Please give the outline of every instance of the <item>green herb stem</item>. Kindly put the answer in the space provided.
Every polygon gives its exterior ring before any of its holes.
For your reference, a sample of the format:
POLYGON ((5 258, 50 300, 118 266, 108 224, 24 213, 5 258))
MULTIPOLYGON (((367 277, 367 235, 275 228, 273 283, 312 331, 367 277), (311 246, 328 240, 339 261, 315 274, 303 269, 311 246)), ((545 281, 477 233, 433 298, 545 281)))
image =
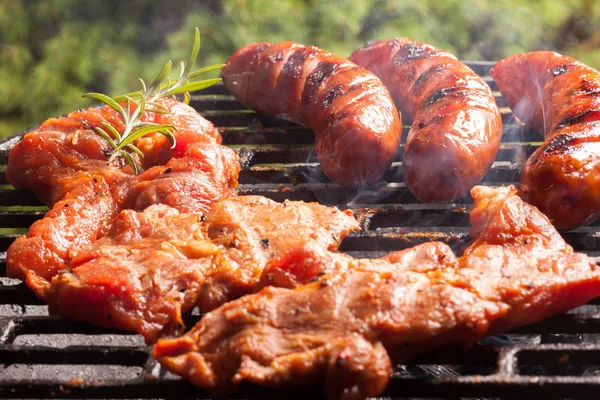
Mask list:
POLYGON ((95 128, 96 132, 104 138, 113 149, 107 163, 113 163, 116 158, 121 157, 130 165, 137 175, 140 171, 139 165, 131 154, 135 154, 143 161, 144 154, 133 144, 140 138, 151 133, 159 133, 165 136, 171 144, 171 148, 175 148, 176 140, 174 133, 176 127, 172 125, 143 122, 141 119, 145 111, 168 115, 169 110, 157 101, 161 99, 176 95, 183 94, 185 103, 189 104, 190 97, 189 92, 201 90, 221 82, 221 78, 216 78, 201 80, 193 80, 209 72, 222 68, 225 64, 217 64, 205 67, 192 72, 200 50, 200 34, 197 27, 194 33, 194 40, 191 53, 187 63, 181 62, 179 78, 175 81, 169 78, 172 66, 171 60, 167 62, 152 82, 147 86, 143 79, 139 79, 141 90, 114 97, 112 98, 102 93, 87 93, 83 97, 92 99, 102 102, 117 112, 122 119, 125 127, 122 133, 109 124, 103 122, 101 127, 95 128), (125 103, 125 108, 120 104, 125 103))

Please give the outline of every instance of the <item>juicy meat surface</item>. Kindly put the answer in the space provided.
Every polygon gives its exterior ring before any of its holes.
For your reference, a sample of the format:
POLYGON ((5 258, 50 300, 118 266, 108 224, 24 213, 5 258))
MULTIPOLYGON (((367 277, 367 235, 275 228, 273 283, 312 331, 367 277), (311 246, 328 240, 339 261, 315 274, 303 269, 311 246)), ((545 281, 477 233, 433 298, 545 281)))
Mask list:
POLYGON ((142 209, 149 205, 163 203, 172 205, 186 211, 206 211, 212 203, 230 196, 237 183, 239 168, 237 157, 233 151, 221 145, 218 131, 192 108, 174 99, 165 99, 160 102, 171 111, 168 115, 145 113, 143 121, 168 124, 176 126, 177 145, 173 150, 164 136, 154 133, 138 140, 137 145, 144 155, 143 166, 146 172, 136 177, 126 164, 107 165, 110 145, 92 129, 106 122, 122 132, 124 127, 117 113, 108 107, 73 112, 66 117, 50 119, 28 134, 10 151, 7 168, 7 178, 15 188, 28 188, 51 208, 44 218, 34 223, 27 234, 18 238, 7 250, 7 274, 12 277, 24 279, 39 297, 44 299, 52 278, 67 266, 70 261, 104 235, 110 228, 112 221, 121 209, 131 207, 142 209))
POLYGON ((243 380, 274 387, 292 387, 323 383, 328 398, 362 398, 379 394, 387 385, 393 362, 406 361, 418 353, 448 345, 471 345, 482 337, 536 321, 583 304, 600 294, 600 269, 585 255, 576 253, 564 241, 545 216, 534 207, 522 201, 514 187, 493 189, 476 187, 472 191, 475 202, 471 215, 474 243, 456 260, 444 244, 427 244, 410 251, 394 253, 378 260, 357 260, 332 254, 311 244, 300 244, 272 261, 268 271, 273 277, 272 282, 282 282, 290 288, 266 287, 259 292, 228 303, 204 316, 190 332, 178 339, 158 341, 153 354, 168 370, 184 376, 194 384, 225 391, 243 380), (298 286, 312 277, 316 281, 298 286), (310 271, 306 277, 302 264, 310 271))
POLYGON ((132 179, 128 188, 129 192, 125 207, 137 210, 143 210, 147 207, 154 204, 166 204, 182 212, 194 213, 192 212, 204 213, 208 211, 213 204, 230 197, 233 193, 232 189, 236 187, 240 168, 238 156, 230 149, 212 141, 200 140, 189 144, 178 158, 172 158, 164 165, 154 166, 132 179))
POLYGON ((216 204, 206 213, 183 213, 165 205, 154 205, 141 212, 126 209, 118 215, 108 233, 88 250, 80 252, 69 264, 68 269, 52 279, 52 285, 46 298, 53 312, 110 328, 114 327, 137 332, 144 336, 148 343, 154 342, 159 335, 173 333, 182 323, 181 314, 197 305, 204 311, 208 311, 230 300, 253 291, 269 258, 293 246, 300 241, 313 241, 323 248, 334 250, 348 233, 359 228, 351 213, 312 203, 286 201, 280 204, 259 196, 241 196, 231 198, 216 204))
POLYGON ((412 124, 406 140, 402 161, 404 175, 408 188, 422 202, 438 202, 455 200, 466 195, 487 173, 499 150, 502 127, 501 117, 493 95, 488 85, 466 65, 447 52, 426 44, 413 41, 406 38, 377 41, 357 50, 351 55, 350 60, 376 74, 389 90, 395 103, 407 122, 412 124))
POLYGON ((595 220, 600 216, 600 73, 572 58, 553 52, 533 52, 510 56, 498 62, 490 72, 513 112, 522 122, 545 135, 544 143, 529 157, 522 171, 520 189, 525 200, 535 205, 550 218, 558 229, 568 230, 595 220))
POLYGON ((440 242, 430 242, 392 253, 378 259, 356 259, 346 254, 331 252, 315 243, 311 242, 303 242, 270 259, 264 269, 260 280, 256 287, 257 290, 270 286, 285 288, 294 288, 311 282, 322 275, 352 270, 371 271, 379 272, 384 270, 395 271, 407 269, 419 272, 425 272, 452 266, 456 261, 456 257, 448 246, 440 242))
POLYGON ((214 205, 206 221, 206 236, 214 243, 223 247, 226 253, 227 263, 214 263, 207 275, 207 281, 199 300, 200 309, 204 311, 212 310, 230 300, 252 292, 267 262, 270 258, 279 254, 301 241, 310 241, 330 250, 336 250, 343 239, 351 232, 359 229, 359 224, 354 218, 350 210, 341 211, 334 207, 323 206, 316 203, 306 203, 298 201, 286 201, 280 204, 261 196, 240 196, 214 205))
POLYGON ((281 42, 276 44, 262 43, 250 44, 239 49, 228 59, 222 71, 222 78, 229 91, 243 104, 254 110, 301 123, 314 131, 316 136, 316 153, 325 174, 334 181, 343 186, 360 186, 377 181, 391 164, 397 152, 402 130, 400 117, 386 88, 374 74, 345 59, 318 48, 291 42, 281 42))

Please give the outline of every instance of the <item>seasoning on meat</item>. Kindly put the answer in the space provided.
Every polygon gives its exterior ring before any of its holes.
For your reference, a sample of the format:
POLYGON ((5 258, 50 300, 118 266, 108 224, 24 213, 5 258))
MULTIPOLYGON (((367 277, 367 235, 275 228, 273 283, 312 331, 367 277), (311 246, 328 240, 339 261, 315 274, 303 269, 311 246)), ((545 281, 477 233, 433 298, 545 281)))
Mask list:
POLYGON ((231 93, 246 106, 254 110, 301 123, 312 129, 316 136, 316 153, 325 174, 334 181, 343 186, 360 186, 377 181, 391 164, 397 152, 401 134, 401 120, 388 92, 379 79, 368 71, 345 59, 318 48, 290 42, 282 42, 276 44, 258 43, 245 46, 236 51, 228 60, 222 71, 223 81, 231 93))
POLYGON ((52 208, 44 218, 34 223, 27 234, 18 238, 7 250, 7 275, 24 280, 43 300, 52 278, 82 251, 88 248, 109 230, 112 221, 121 209, 128 207, 144 208, 152 204, 164 203, 189 211, 206 211, 213 202, 229 197, 237 183, 239 165, 237 157, 233 151, 220 144, 220 135, 210 122, 201 117, 194 109, 170 97, 158 101, 171 112, 167 114, 146 113, 142 118, 148 122, 162 123, 176 126, 177 145, 173 150, 164 135, 154 134, 139 139, 136 144, 144 155, 144 173, 135 177, 131 168, 123 163, 117 166, 107 164, 107 142, 92 130, 103 122, 110 124, 118 130, 122 130, 122 122, 116 112, 108 107, 73 112, 66 117, 50 119, 28 134, 10 151, 6 177, 15 188, 28 188, 52 208), (170 167, 174 171, 166 177, 161 172, 170 167), (156 195, 161 192, 172 194, 167 197, 156 195))
POLYGON ((226 390, 245 380, 266 386, 287 388, 323 382, 327 398, 363 398, 377 395, 386 387, 393 363, 405 361, 417 354, 446 345, 470 345, 485 336, 528 324, 583 304, 600 294, 600 269, 585 255, 576 253, 565 242, 542 213, 520 199, 514 186, 495 189, 476 187, 472 191, 475 202, 471 215, 472 231, 475 241, 456 261, 447 246, 420 247, 412 252, 399 252, 377 261, 359 260, 329 254, 326 250, 303 244, 281 256, 270 271, 280 270, 292 278, 283 280, 286 286, 296 286, 310 278, 297 273, 303 260, 317 281, 293 289, 270 287, 226 304, 204 316, 192 331, 177 339, 158 341, 153 355, 169 370, 185 377, 196 385, 226 390), (332 271, 331 262, 337 263, 337 272, 332 271), (319 278, 319 271, 329 272, 319 278))
POLYGON ((525 199, 540 208, 552 221, 558 229, 567 230, 596 220, 600 215, 600 73, 572 58, 553 52, 542 51, 514 55, 501 60, 490 72, 511 109, 518 119, 546 136, 544 142, 529 158, 522 171, 520 189, 525 199))
POLYGON ((422 202, 438 202, 455 200, 468 194, 472 187, 478 183, 489 170, 499 149, 502 130, 501 116, 489 86, 467 66, 448 52, 436 49, 428 44, 411 41, 406 38, 379 41, 357 50, 351 55, 350 60, 376 74, 388 88, 396 105, 404 117, 412 125, 407 137, 402 160, 404 177, 410 191, 422 202))
POLYGON ((358 224, 350 212, 310 203, 288 201, 280 204, 259 196, 231 197, 214 205, 205 217, 199 213, 183 213, 165 205, 154 205, 141 212, 130 210, 122 211, 115 220, 111 230, 89 250, 80 252, 68 265, 71 270, 54 278, 47 300, 53 312, 107 327, 114 327, 139 332, 151 344, 159 335, 172 333, 182 324, 181 314, 196 305, 203 311, 209 311, 232 299, 252 292, 268 259, 291 247, 299 241, 310 240, 325 248, 335 250, 338 244, 349 232, 358 229, 358 224), (266 239, 269 244, 268 248, 263 244, 266 239))

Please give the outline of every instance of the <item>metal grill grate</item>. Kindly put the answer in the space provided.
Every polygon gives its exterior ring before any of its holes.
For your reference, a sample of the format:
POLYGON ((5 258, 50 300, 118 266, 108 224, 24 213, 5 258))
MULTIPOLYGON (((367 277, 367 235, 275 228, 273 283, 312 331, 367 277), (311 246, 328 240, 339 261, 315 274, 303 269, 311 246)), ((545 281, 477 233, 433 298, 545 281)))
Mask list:
MULTIPOLYGON (((235 147, 243 162, 239 190, 239 194, 260 194, 279 201, 286 199, 316 201, 353 209, 363 230, 352 234, 342 242, 341 250, 356 256, 373 256, 432 240, 441 240, 460 252, 468 243, 470 197, 451 204, 420 204, 402 183, 401 148, 396 160, 384 178, 387 183, 358 192, 340 189, 323 175, 314 156, 314 134, 308 129, 280 120, 248 111, 230 96, 222 85, 211 88, 204 94, 193 98, 192 105, 221 129, 225 144, 235 147)), ((110 331, 48 315, 47 308, 20 282, 6 278, 4 252, 17 235, 4 230, 0 237, 0 398, 173 398, 208 397, 207 393, 162 370, 149 355, 148 349, 139 336, 120 331, 110 331)), ((464 397, 525 398, 592 398, 600 388, 600 301, 594 301, 584 307, 501 336, 486 339, 471 349, 448 349, 419 357, 413 364, 397 366, 391 383, 383 395, 398 398, 460 398, 464 397)), ((481 183, 492 186, 518 182, 521 164, 535 149, 540 137, 535 133, 516 125, 503 99, 497 95, 505 125, 501 148, 496 161, 481 183)), ((45 208, 30 192, 9 188, 2 168, 0 175, 0 227, 24 230, 45 213, 45 208)), ((600 255, 600 222, 565 234, 565 239, 578 250, 594 256, 600 255)), ((317 388, 282 394, 251 386, 243 386, 237 395, 244 398, 313 398, 322 392, 317 388)), ((21 138, 20 134, 0 142, 0 165, 6 165, 8 151, 21 138)), ((469 62, 470 66, 490 84, 493 90, 498 90, 487 74, 492 62, 469 62)), ((200 317, 191 314, 190 325, 200 317)))

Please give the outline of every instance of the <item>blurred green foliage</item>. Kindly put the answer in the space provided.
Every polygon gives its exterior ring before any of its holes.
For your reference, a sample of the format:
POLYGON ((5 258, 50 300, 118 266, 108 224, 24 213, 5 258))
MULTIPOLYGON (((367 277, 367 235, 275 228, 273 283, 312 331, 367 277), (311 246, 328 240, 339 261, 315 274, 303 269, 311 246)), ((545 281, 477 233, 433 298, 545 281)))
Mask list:
POLYGON ((88 90, 115 94, 136 89, 137 78, 150 79, 167 59, 179 60, 186 59, 191 46, 193 27, 198 25, 202 34, 202 47, 198 65, 222 62, 241 45, 254 42, 290 40, 319 46, 341 55, 348 55, 369 40, 406 36, 451 51, 462 59, 494 60, 514 53, 542 49, 552 49, 578 58, 596 68, 600 68, 600 1, 594 0, 368 0, 280 0, 276 1, 256 0, 179 0, 175 1, 147 0, 0 0, 0 136, 12 133, 48 118, 90 104, 80 96, 88 90))

